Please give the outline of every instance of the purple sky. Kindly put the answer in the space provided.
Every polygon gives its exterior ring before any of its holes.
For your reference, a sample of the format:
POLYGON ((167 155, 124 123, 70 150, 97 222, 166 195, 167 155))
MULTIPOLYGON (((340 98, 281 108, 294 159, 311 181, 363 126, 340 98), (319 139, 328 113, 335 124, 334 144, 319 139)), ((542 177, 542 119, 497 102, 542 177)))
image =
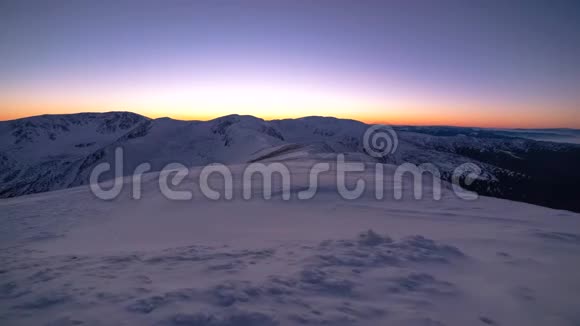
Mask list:
POLYGON ((580 1, 185 1, 0 1, 0 118, 5 119, 42 113, 115 110, 121 108, 152 116, 164 115, 202 119, 229 113, 247 113, 267 118, 317 114, 356 118, 363 120, 402 123, 479 125, 489 126, 580 127, 580 1))

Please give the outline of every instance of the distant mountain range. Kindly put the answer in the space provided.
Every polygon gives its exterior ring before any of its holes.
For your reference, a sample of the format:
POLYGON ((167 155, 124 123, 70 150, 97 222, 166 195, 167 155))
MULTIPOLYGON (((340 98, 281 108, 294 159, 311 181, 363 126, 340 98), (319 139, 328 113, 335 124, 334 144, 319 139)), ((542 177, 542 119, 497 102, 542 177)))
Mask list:
POLYGON ((580 131, 568 129, 537 130, 399 126, 394 128, 398 133, 399 145, 395 153, 383 159, 375 159, 366 154, 362 142, 362 136, 369 126, 359 121, 321 117, 265 121, 251 116, 229 115, 209 121, 183 121, 166 118, 150 119, 130 112, 110 112, 106 113, 84 113, 65 115, 46 115, 0 122, 0 197, 11 197, 66 188, 86 184, 92 168, 102 162, 112 162, 115 147, 124 147, 125 174, 130 174, 139 163, 150 162, 153 171, 162 169, 167 163, 178 162, 188 166, 198 166, 216 162, 225 163, 240 163, 291 159, 310 156, 329 158, 344 152, 349 159, 396 164, 407 162, 416 164, 433 163, 441 170, 443 180, 449 180, 454 167, 471 161, 483 169, 483 177, 469 186, 483 195, 509 199, 580 212, 580 191, 577 187, 580 183, 580 146, 569 140, 580 135, 580 131), (558 135, 570 144, 529 139, 556 139, 558 135))

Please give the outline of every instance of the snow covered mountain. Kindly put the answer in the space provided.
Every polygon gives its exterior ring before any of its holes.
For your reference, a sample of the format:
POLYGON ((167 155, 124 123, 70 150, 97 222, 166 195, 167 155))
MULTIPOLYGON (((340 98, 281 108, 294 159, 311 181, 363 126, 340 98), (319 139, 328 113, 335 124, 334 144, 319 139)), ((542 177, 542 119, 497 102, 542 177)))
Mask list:
POLYGON ((47 191, 69 187, 78 173, 83 160, 99 149, 107 146, 149 119, 136 114, 125 112, 112 112, 104 114, 92 113, 85 113, 66 115, 44 115, 10 121, 0 121, 0 192, 1 197, 8 197, 47 191))
MULTIPOLYGON (((198 166, 216 162, 229 164, 325 155, 330 156, 345 152, 350 160, 377 161, 366 154, 362 142, 363 134, 369 126, 358 121, 320 117, 267 121, 249 116, 230 115, 209 121, 180 121, 167 118, 149 119, 129 112, 112 112, 65 115, 50 115, 0 122, 0 197, 9 197, 67 188, 87 183, 92 168, 103 161, 113 163, 115 148, 122 147, 124 151, 124 175, 130 174, 140 163, 149 162, 153 171, 161 170, 167 163, 178 162, 188 166, 198 166)), ((508 136, 503 132, 485 129, 444 127, 397 127, 399 146, 395 153, 380 162, 398 164, 406 162, 415 164, 433 163, 441 170, 443 179, 449 180, 453 168, 468 162, 476 163, 483 171, 482 178, 470 186, 482 194, 580 211, 580 206, 577 202, 578 192, 575 186, 580 180, 580 173, 573 167, 580 166, 580 146, 536 141, 508 136)))

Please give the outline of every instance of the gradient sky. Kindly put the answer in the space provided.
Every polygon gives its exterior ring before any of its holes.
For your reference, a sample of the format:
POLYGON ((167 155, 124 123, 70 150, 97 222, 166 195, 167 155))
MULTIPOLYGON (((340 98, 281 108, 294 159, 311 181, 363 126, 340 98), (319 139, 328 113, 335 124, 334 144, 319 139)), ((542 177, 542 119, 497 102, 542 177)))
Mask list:
POLYGON ((231 113, 250 114, 267 119, 316 115, 335 116, 373 122, 432 125, 462 125, 496 127, 580 127, 580 1, 574 1, 328 1, 232 1, 127 1, 41 0, 37 1, 1 0, 0 5, 0 120, 47 113, 128 110, 152 117, 168 116, 181 119, 208 119, 231 113))

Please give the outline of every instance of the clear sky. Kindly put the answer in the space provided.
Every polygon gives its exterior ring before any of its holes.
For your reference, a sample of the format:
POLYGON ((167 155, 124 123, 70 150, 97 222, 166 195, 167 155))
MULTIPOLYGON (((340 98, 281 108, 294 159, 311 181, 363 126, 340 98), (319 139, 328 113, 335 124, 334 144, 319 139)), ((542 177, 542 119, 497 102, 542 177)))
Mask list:
POLYGON ((373 1, 192 0, 140 1, 38 0, 1 0, 0 5, 0 120, 49 113, 126 110, 152 117, 168 116, 181 119, 208 119, 232 113, 250 114, 267 119, 320 115, 351 118, 368 122, 432 125, 442 124, 499 127, 580 127, 580 1, 433 1, 429 0, 373 1))

